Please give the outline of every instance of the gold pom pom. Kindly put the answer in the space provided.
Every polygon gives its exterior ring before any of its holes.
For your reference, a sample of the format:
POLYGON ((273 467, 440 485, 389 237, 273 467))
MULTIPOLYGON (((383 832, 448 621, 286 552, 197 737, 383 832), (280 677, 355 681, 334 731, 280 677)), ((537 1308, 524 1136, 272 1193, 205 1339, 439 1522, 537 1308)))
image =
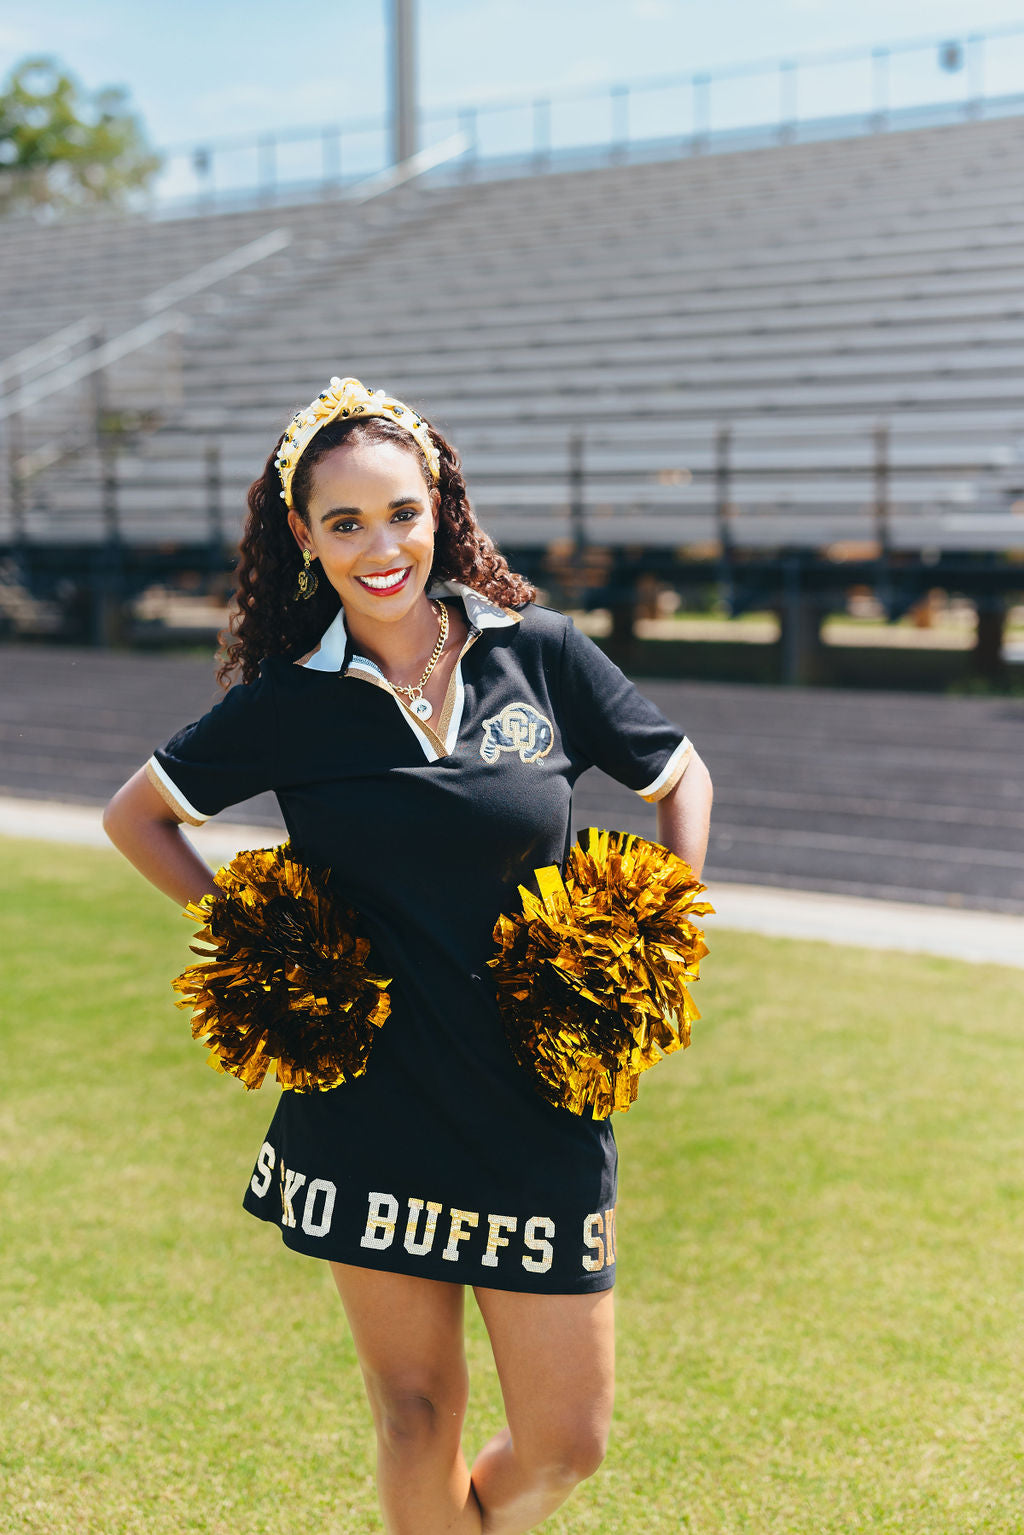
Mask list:
POLYGON ((516 1060, 531 1073, 538 1091, 552 1103, 580 1114, 591 1108, 598 1119, 628 1108, 637 1099, 639 1075, 666 1055, 689 1045, 691 1022, 700 1016, 684 983, 698 978, 700 959, 709 951, 692 919, 714 910, 696 897, 705 889, 688 864, 661 846, 630 834, 590 828, 570 853, 563 877, 554 865, 534 871, 540 897, 520 885, 523 913, 499 918, 493 933, 500 951, 491 958, 505 1030, 516 1060))
POLYGON ((210 1066, 239 1078, 247 1089, 258 1088, 275 1060, 277 1082, 296 1091, 326 1090, 364 1074, 375 1031, 390 1014, 389 979, 368 969, 369 940, 355 934, 356 914, 332 898, 325 885, 327 869, 315 871, 291 856, 291 843, 272 848, 243 851, 213 876, 223 894, 208 893, 186 907, 183 914, 204 924, 190 948, 203 959, 175 978, 176 1006, 193 1009, 192 1034, 211 1049, 210 1066))

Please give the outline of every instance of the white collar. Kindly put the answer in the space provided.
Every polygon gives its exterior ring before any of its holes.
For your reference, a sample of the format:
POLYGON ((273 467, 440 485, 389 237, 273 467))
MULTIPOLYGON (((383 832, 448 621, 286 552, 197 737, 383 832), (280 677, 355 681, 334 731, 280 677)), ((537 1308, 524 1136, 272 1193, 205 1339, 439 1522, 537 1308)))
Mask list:
MULTIPOLYGON (((474 630, 511 625, 521 621, 521 616, 512 609, 503 607, 464 583, 453 580, 436 580, 428 585, 427 597, 459 596, 463 599, 469 624, 474 630)), ((297 663, 308 669, 325 672, 339 672, 344 662, 348 639, 344 616, 344 607, 340 607, 337 614, 322 636, 317 646, 297 663)))

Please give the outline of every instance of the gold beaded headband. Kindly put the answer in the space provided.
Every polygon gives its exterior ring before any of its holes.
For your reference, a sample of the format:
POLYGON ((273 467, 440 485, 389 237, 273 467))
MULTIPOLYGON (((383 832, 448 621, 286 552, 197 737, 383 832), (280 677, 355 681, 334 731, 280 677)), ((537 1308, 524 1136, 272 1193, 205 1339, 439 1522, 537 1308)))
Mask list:
POLYGON ((434 481, 440 479, 440 455, 430 436, 427 425, 417 413, 396 399, 385 395, 384 390, 370 391, 357 379, 332 377, 328 388, 322 392, 304 409, 296 413, 289 425, 275 461, 282 485, 281 496, 288 508, 292 510, 291 484, 299 459, 317 432, 328 423, 344 418, 363 418, 376 416, 395 420, 412 435, 422 450, 434 481))

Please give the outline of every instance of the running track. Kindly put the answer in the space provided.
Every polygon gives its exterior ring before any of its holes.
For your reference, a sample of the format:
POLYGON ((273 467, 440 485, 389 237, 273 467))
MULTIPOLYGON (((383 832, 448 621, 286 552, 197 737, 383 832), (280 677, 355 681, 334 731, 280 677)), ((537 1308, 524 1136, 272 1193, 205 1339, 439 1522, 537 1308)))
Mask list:
MULTIPOLYGON (((707 876, 725 880, 1024 913, 1024 698, 953 699, 923 695, 657 681, 640 685, 688 733, 713 773, 716 796, 707 876)), ((179 726, 197 717, 219 696, 209 659, 21 645, 0 647, 0 793, 98 806, 179 726)), ((651 836, 655 829, 654 810, 597 771, 586 774, 576 790, 576 825, 616 826, 651 836)), ((228 810, 222 819, 281 827, 275 799, 270 794, 228 810)))

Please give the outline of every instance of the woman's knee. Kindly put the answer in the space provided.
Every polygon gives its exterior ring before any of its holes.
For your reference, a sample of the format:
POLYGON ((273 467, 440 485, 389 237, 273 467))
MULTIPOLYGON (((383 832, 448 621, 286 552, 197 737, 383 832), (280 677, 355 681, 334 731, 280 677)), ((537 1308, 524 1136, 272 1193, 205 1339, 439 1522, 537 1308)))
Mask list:
POLYGON ((383 1447, 396 1454, 414 1454, 450 1438, 459 1439, 468 1399, 468 1383, 465 1373, 440 1375, 433 1372, 404 1370, 398 1373, 364 1372, 379 1439, 383 1447))
POLYGON ((593 1475, 604 1461, 608 1442, 608 1425, 593 1421, 555 1426, 525 1445, 516 1444, 518 1457, 532 1479, 554 1486, 573 1486, 593 1475))

